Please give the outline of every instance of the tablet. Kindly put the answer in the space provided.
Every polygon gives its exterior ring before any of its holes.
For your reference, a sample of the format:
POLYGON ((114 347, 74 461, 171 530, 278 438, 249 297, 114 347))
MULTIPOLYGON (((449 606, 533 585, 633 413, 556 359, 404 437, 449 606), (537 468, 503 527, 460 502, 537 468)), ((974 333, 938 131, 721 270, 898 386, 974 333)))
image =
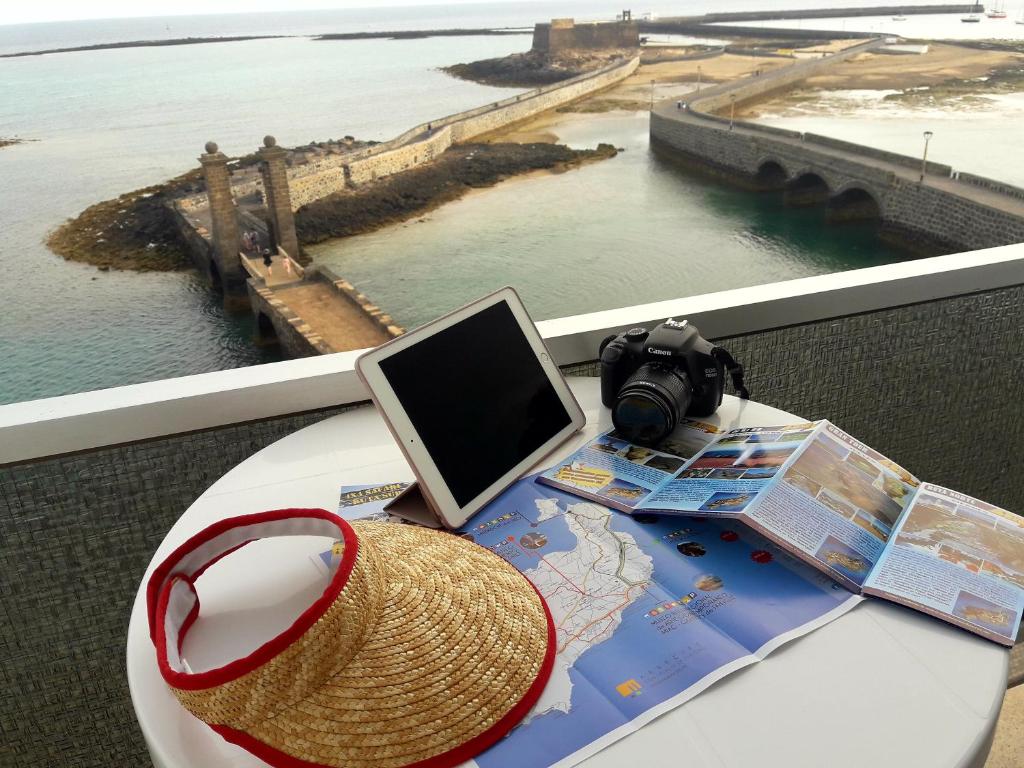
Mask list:
POLYGON ((446 527, 457 528, 585 424, 585 416, 514 289, 505 288, 366 353, 356 361, 356 370, 414 470, 428 505, 446 527))

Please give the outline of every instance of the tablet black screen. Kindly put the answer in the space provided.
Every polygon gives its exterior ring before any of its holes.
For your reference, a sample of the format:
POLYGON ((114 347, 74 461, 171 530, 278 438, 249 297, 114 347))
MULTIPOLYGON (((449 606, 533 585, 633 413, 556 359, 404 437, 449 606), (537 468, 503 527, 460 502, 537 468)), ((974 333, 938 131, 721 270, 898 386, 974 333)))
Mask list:
POLYGON ((569 414, 563 406, 506 301, 501 301, 461 322, 383 360, 379 365, 460 507, 467 503, 572 422, 569 414))

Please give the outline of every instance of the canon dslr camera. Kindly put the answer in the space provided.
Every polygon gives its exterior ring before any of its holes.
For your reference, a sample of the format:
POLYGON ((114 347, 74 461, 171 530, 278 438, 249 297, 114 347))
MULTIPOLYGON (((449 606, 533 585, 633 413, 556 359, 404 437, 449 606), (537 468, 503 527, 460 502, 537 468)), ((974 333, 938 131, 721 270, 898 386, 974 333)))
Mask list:
POLYGON ((644 328, 634 328, 622 334, 605 338, 600 347, 602 403, 612 409, 612 419, 618 433, 630 442, 653 445, 671 434, 682 416, 704 417, 713 414, 722 402, 725 372, 730 372, 738 395, 744 399, 749 396, 743 384, 743 371, 727 351, 702 338, 696 327, 685 321, 669 319, 649 332, 644 328))

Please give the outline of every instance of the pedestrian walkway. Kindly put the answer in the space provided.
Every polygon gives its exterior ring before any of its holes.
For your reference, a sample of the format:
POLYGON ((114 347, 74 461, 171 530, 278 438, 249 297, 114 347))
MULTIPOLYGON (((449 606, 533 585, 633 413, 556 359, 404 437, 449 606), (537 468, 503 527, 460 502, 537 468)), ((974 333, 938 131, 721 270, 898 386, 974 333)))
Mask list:
POLYGON ((274 290, 274 295, 299 317, 336 352, 375 347, 391 339, 384 327, 374 321, 328 283, 317 281, 305 281, 274 290))

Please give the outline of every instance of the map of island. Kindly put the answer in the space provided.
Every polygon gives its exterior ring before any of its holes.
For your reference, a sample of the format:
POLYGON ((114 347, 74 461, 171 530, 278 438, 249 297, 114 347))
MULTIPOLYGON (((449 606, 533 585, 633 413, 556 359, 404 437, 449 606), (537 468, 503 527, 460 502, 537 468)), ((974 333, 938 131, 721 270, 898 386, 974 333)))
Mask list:
POLYGON ((468 764, 483 768, 568 768, 693 696, 729 672, 757 661, 783 642, 831 620, 861 600, 818 572, 790 557, 753 532, 734 528, 729 521, 653 516, 633 517, 536 482, 533 476, 515 483, 458 532, 510 562, 536 586, 549 606, 556 629, 557 652, 553 672, 538 703, 519 726, 468 764))
POLYGON ((623 611, 643 594, 652 576, 653 560, 640 549, 632 535, 611 530, 612 513, 609 509, 587 502, 572 504, 563 512, 555 499, 538 499, 535 503, 538 511, 537 524, 563 514, 566 525, 576 540, 576 546, 569 550, 539 555, 537 566, 523 571, 547 601, 557 629, 558 653, 552 675, 541 697, 524 722, 552 711, 570 712, 573 683, 569 673, 581 654, 611 637, 621 622, 623 611))

